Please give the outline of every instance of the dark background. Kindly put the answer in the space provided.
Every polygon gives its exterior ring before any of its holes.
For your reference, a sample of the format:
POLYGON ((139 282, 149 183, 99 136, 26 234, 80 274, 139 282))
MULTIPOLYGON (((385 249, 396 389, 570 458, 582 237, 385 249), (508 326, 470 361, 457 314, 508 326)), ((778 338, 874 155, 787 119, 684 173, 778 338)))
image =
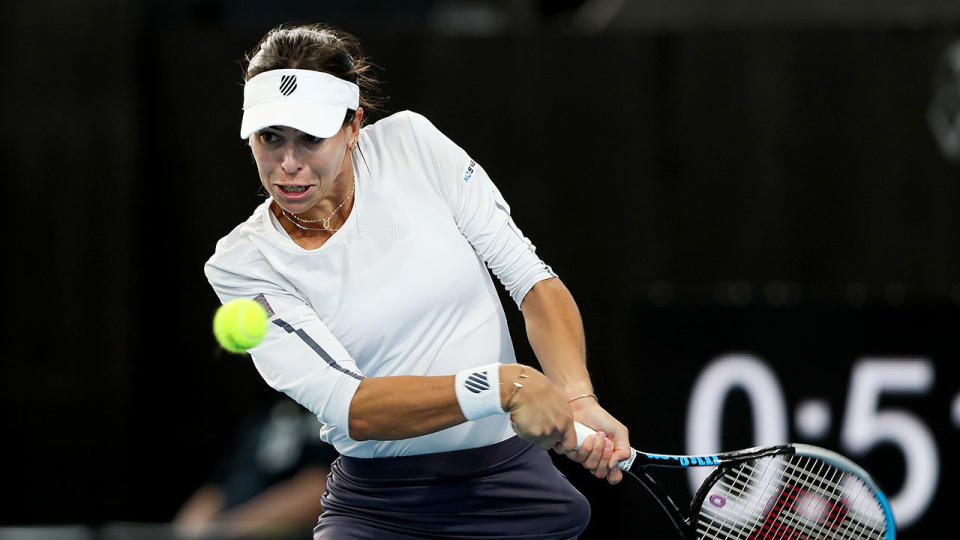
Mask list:
MULTIPOLYGON (((631 427, 633 445, 656 452, 687 452, 688 406, 696 376, 714 359, 733 352, 754 355, 777 375, 787 410, 788 438, 829 447, 854 457, 874 472, 889 495, 897 496, 907 474, 902 450, 890 439, 855 454, 840 437, 853 364, 864 358, 911 359, 929 367, 936 377, 921 391, 884 393, 879 409, 905 411, 928 428, 939 454, 939 483, 925 511, 903 529, 901 538, 938 537, 958 499, 945 486, 960 479, 955 461, 960 423, 957 328, 960 321, 960 166, 941 151, 926 119, 936 88, 938 59, 960 36, 960 9, 937 2, 718 2, 708 7, 700 2, 343 2, 103 1, 9 2, 0 7, 2 152, 8 199, 3 271, 7 314, 2 351, 2 460, 8 496, 0 509, 0 525, 169 521, 186 496, 206 479, 244 417, 274 397, 246 358, 219 353, 208 328, 217 302, 201 271, 216 242, 262 201, 249 152, 237 135, 242 99, 240 59, 268 29, 282 22, 330 22, 358 34, 381 71, 388 112, 410 109, 424 114, 486 168, 510 203, 516 221, 573 292, 584 316, 596 388, 603 404, 631 427), (814 396, 829 403, 833 421, 824 437, 806 438, 792 427, 795 407, 814 396)), ((585 538, 668 537, 665 519, 636 485, 606 486, 562 462, 557 462, 593 502, 594 518, 585 538)), ((749 393, 734 389, 725 401, 722 446, 729 449, 755 444, 749 393)), ((534 364, 518 312, 505 302, 520 360, 534 364)), ((669 490, 686 500, 686 480, 668 476, 669 490)))

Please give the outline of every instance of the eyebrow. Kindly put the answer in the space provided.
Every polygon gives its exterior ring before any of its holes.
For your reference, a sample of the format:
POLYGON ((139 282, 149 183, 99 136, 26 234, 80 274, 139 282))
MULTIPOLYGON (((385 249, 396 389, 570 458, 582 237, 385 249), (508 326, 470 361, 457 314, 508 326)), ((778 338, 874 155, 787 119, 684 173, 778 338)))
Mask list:
MULTIPOLYGON (((298 132, 304 135, 308 135, 313 136, 308 133, 285 126, 273 125, 275 126, 270 126, 260 129, 259 132, 270 130, 276 131, 282 133, 289 131, 298 132)), ((321 139, 326 139, 319 137, 315 137, 321 139)))

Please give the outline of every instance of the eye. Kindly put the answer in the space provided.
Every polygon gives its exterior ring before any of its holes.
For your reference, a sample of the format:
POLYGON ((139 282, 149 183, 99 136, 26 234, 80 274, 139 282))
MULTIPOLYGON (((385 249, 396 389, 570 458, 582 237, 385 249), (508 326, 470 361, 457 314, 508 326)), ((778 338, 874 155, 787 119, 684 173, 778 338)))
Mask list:
POLYGON ((275 132, 271 131, 261 131, 258 135, 264 143, 275 143, 280 141, 281 139, 280 135, 275 132))
POLYGON ((308 144, 317 144, 322 143, 325 139, 313 136, 309 134, 304 134, 303 137, 304 142, 308 144))

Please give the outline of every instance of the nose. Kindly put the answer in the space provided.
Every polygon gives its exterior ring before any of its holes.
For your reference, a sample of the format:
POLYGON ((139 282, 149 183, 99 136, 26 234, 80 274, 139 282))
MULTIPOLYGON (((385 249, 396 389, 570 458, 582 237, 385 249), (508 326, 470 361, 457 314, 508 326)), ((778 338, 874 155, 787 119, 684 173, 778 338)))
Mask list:
POLYGON ((289 145, 284 151, 283 159, 280 166, 287 175, 294 176, 303 168, 301 161, 298 159, 294 145, 289 145))

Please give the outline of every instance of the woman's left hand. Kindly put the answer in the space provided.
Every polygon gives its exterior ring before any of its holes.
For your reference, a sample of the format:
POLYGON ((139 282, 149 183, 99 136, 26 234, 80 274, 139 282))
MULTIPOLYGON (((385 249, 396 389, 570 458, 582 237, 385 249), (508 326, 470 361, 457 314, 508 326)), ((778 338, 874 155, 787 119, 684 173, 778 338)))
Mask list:
POLYGON ((609 484, 618 484, 622 479, 622 472, 616 465, 630 456, 630 444, 627 428, 602 408, 594 398, 588 397, 570 402, 575 420, 595 430, 596 434, 588 437, 584 440, 579 449, 563 451, 559 447, 555 449, 574 461, 580 463, 598 478, 606 478, 609 484))

